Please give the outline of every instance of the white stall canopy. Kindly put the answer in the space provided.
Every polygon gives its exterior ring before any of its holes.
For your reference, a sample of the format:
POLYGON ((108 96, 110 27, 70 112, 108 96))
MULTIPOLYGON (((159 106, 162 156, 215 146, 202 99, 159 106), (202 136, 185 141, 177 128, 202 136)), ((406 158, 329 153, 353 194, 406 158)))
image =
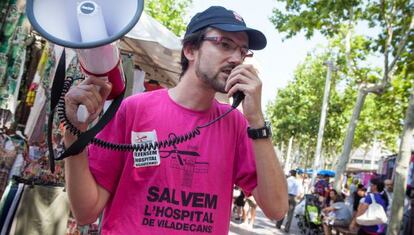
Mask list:
POLYGON ((178 83, 179 75, 181 71, 180 61, 181 51, 181 40, 164 26, 145 13, 143 12, 139 21, 135 27, 124 37, 121 40, 121 50, 125 53, 130 53, 134 55, 135 65, 137 66, 146 72, 146 80, 155 80, 161 83, 162 85, 170 87, 174 86, 178 83))

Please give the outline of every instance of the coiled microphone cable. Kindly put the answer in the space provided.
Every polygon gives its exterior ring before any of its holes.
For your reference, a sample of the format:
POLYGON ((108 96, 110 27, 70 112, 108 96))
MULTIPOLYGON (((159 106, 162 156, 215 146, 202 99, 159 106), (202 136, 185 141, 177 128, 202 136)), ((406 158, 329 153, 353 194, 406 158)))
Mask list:
MULTIPOLYGON (((244 94, 241 92, 236 92, 233 97, 233 101, 232 108, 213 120, 203 125, 195 127, 193 130, 183 135, 173 137, 166 140, 159 141, 150 143, 126 144, 117 144, 109 142, 96 138, 92 138, 90 142, 95 145, 105 149, 109 149, 119 151, 141 151, 154 150, 173 146, 187 141, 194 138, 200 134, 200 129, 207 127, 213 124, 221 119, 236 108, 244 98, 244 94)), ((57 110, 58 116, 61 121, 66 128, 68 130, 73 134, 79 137, 82 132, 70 123, 66 115, 65 107, 65 103, 64 99, 65 95, 68 91, 75 79, 71 77, 67 77, 64 82, 61 95, 58 102, 57 106, 57 110)), ((64 158, 58 158, 60 160, 64 158)))

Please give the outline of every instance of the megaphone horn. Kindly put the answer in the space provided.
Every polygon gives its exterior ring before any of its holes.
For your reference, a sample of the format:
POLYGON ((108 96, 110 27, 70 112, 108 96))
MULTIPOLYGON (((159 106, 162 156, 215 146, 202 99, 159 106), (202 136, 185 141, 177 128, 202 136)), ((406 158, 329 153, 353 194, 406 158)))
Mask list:
POLYGON ((34 29, 47 40, 56 44, 69 48, 84 49, 93 48, 109 44, 117 40, 129 32, 135 25, 138 21, 143 11, 143 0, 119 0, 115 1, 111 0, 88 0, 84 1, 76 0, 27 0, 26 11, 28 18, 34 29))
MULTIPOLYGON (((77 53, 82 69, 86 74, 101 77, 107 77, 112 84, 112 91, 107 99, 112 99, 122 93, 124 86, 124 77, 120 60, 120 53, 114 42, 130 31, 138 21, 143 11, 143 0, 118 0, 116 1, 104 0, 27 0, 27 16, 33 27, 39 34, 49 41, 68 48, 76 49, 77 53)), ((80 110, 78 110, 78 119, 82 122, 86 121, 88 115, 85 107, 80 106, 80 110)))

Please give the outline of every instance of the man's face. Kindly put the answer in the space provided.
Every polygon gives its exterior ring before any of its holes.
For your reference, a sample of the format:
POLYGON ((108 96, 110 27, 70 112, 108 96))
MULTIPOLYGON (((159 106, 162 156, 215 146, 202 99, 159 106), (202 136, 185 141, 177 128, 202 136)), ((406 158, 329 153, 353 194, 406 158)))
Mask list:
POLYGON ((385 180, 384 183, 386 191, 391 192, 393 192, 393 185, 391 180, 385 180))
POLYGON ((246 32, 225 32, 220 30, 213 29, 206 31, 205 38, 221 38, 220 42, 216 41, 204 40, 198 51, 197 57, 195 61, 195 71, 197 76, 204 81, 205 84, 216 91, 225 93, 225 87, 228 77, 233 69, 237 66, 243 63, 244 59, 240 47, 247 47, 248 43, 248 38, 246 32), (233 47, 236 45, 236 49, 232 50, 226 49, 226 42, 231 43, 233 47))

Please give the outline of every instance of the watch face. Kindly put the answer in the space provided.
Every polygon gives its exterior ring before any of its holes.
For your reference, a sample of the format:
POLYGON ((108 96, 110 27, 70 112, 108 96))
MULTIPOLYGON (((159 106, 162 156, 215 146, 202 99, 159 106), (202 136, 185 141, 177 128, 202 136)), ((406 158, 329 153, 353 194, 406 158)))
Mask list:
POLYGON ((271 127, 269 122, 265 122, 265 123, 264 127, 256 129, 248 128, 248 136, 253 139, 256 139, 267 138, 271 137, 271 127))
POLYGON ((267 121, 266 120, 265 124, 267 128, 268 133, 268 137, 271 137, 272 135, 271 123, 267 121))

